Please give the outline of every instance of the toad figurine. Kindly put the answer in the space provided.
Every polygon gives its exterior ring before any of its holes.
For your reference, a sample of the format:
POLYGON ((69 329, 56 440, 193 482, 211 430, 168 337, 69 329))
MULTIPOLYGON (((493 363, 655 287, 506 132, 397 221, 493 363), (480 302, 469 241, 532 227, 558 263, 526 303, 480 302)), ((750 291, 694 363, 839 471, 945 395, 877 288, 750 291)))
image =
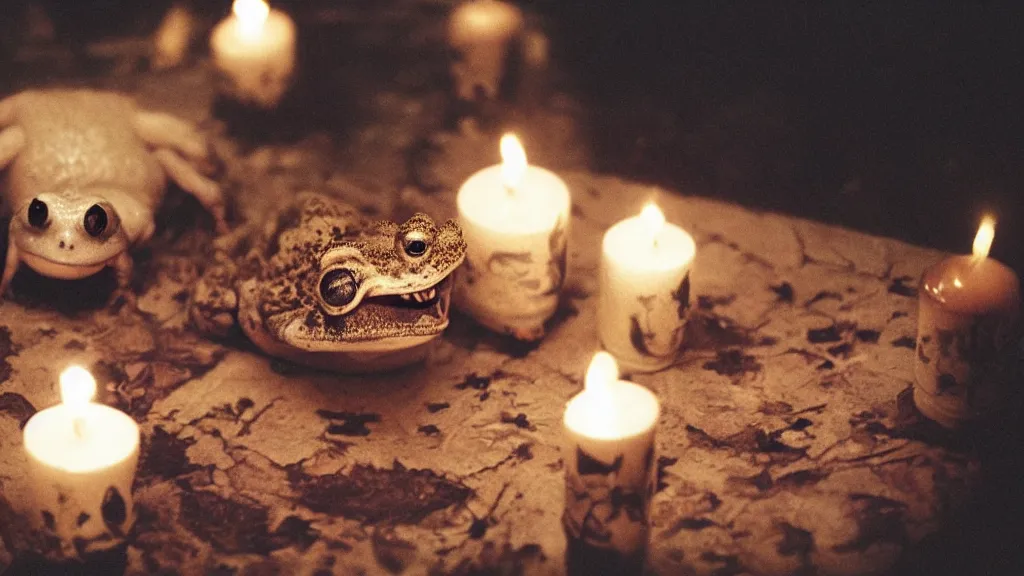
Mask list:
POLYGON ((196 166, 208 158, 207 142, 192 125, 169 114, 140 110, 130 98, 115 93, 84 90, 23 91, 0 101, 0 169, 7 168, 0 207, 10 219, 5 267, 0 282, 0 296, 6 292, 21 262, 43 275, 64 280, 88 277, 108 266, 115 268, 118 288, 114 295, 128 296, 133 264, 129 249, 147 241, 154 233, 154 213, 164 194, 168 176, 213 214, 218 230, 224 231, 224 203, 219 186, 201 174, 196 166))
POLYGON ((426 215, 417 213, 403 224, 369 221, 351 206, 319 193, 303 192, 269 221, 242 227, 216 242, 214 261, 197 283, 189 307, 190 319, 198 329, 212 336, 227 336, 238 326, 248 339, 267 354, 296 363, 339 372, 367 372, 392 369, 422 360, 429 350, 428 344, 447 328, 453 273, 463 260, 467 249, 459 225, 450 220, 438 226, 426 215))

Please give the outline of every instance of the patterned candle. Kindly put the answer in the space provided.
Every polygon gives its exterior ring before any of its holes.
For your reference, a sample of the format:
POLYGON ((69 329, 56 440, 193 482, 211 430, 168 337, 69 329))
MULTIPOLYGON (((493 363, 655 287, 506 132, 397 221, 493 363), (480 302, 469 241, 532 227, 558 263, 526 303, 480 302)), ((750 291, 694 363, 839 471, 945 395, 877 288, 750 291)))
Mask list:
POLYGON ((291 18, 283 12, 271 9, 264 0, 236 0, 233 4, 233 14, 218 24, 211 34, 210 45, 215 65, 220 74, 222 91, 228 96, 243 103, 266 109, 274 108, 281 100, 293 81, 296 57, 296 27, 291 18))
POLYGON ((27 423, 23 432, 24 445, 29 457, 29 476, 32 481, 34 519, 47 533, 59 539, 64 557, 75 558, 84 553, 111 548, 121 543, 134 523, 132 489, 139 452, 140 433, 137 424, 127 415, 113 408, 91 402, 96 388, 95 380, 84 368, 72 366, 61 374, 60 383, 62 403, 36 413, 27 423))
POLYGON ((1005 390, 1013 368, 1012 340, 1017 331, 1016 323, 1020 306, 1020 281, 1012 269, 987 256, 994 236, 994 220, 988 216, 982 222, 974 243, 973 255, 946 258, 925 271, 921 283, 916 354, 914 400, 920 412, 950 429, 990 412, 1005 398, 1005 390))
POLYGON ((459 220, 467 245, 467 255, 456 286, 455 303, 485 327, 528 341, 539 339, 544 335, 544 323, 555 312, 566 273, 570 207, 570 194, 566 185, 558 176, 548 170, 527 164, 525 152, 515 135, 507 134, 501 141, 502 164, 486 168, 472 175, 460 188, 457 198, 459 220))
POLYGON ((598 326, 601 343, 627 372, 648 372, 663 369, 673 362, 682 342, 689 305, 690 271, 696 251, 695 240, 682 228, 666 222, 663 213, 653 204, 648 204, 639 215, 619 222, 608 230, 603 238, 598 311, 598 326))
POLYGON ((564 415, 564 425, 567 437, 566 468, 566 496, 563 523, 567 539, 567 565, 569 574, 640 574, 644 563, 649 529, 648 518, 650 501, 656 488, 655 429, 660 413, 660 405, 654 394, 640 385, 618 379, 618 369, 613 356, 599 351, 594 357, 586 375, 584 391, 569 400, 564 415))
POLYGON ((486 99, 496 99, 505 73, 507 56, 513 43, 521 33, 525 22, 522 12, 512 4, 498 0, 471 0, 458 6, 453 12, 449 21, 448 34, 449 45, 456 53, 456 59, 452 62, 451 73, 457 97, 466 101, 474 101, 482 97, 486 99))

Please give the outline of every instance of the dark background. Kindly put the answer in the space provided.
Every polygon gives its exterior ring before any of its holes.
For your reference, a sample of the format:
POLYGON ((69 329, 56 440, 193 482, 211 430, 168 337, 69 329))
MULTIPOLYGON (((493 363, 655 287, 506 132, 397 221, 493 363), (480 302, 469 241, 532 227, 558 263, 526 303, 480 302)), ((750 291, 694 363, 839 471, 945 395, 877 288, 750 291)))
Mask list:
MULTIPOLYGON (((588 143, 596 149, 597 169, 694 193, 839 224, 950 251, 967 252, 982 212, 993 211, 999 221, 993 255, 1024 270, 1024 252, 1018 231, 1024 226, 1024 207, 1018 199, 1024 184, 1021 102, 1024 77, 1024 3, 766 2, 651 0, 585 2, 576 0, 523 0, 522 5, 538 16, 552 38, 552 54, 565 88, 585 104, 588 143)), ((56 24, 58 39, 71 45, 101 36, 153 30, 170 1, 88 0, 41 0, 56 24)), ((330 6, 372 12, 404 0, 279 0, 274 3, 301 17, 330 6)), ((9 9, 0 20, 2 42, 11 45, 24 32, 20 19, 14 16, 27 0, 7 0, 9 9)), ((229 1, 192 1, 193 8, 211 22, 229 11, 229 1)), ((434 12, 441 16, 448 6, 439 2, 434 12)))
POLYGON ((814 2, 801 3, 638 0, 596 8, 581 2, 547 2, 555 23, 556 51, 592 105, 593 132, 603 169, 670 184, 679 189, 797 214, 953 251, 968 252, 981 212, 990 209, 1000 219, 993 254, 1021 268, 1020 228, 1024 226, 1021 99, 1024 82, 1024 3, 814 2))

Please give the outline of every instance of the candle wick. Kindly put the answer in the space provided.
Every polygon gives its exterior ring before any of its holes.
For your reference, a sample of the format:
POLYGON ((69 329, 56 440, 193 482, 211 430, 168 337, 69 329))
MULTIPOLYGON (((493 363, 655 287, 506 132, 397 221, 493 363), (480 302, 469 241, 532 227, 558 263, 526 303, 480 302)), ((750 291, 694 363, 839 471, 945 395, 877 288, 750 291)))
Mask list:
POLYGON ((72 424, 74 433, 76 438, 81 439, 85 437, 85 417, 75 417, 72 424))

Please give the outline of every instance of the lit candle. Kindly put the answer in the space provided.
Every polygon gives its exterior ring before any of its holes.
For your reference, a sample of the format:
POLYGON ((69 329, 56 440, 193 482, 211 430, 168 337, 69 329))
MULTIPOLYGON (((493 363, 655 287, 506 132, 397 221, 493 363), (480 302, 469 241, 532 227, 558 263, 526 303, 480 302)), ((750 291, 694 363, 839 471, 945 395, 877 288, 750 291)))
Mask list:
POLYGON ((615 359, 606 352, 599 352, 594 357, 587 371, 584 390, 569 401, 564 414, 564 425, 567 437, 566 468, 566 492, 563 524, 567 539, 567 561, 569 574, 641 574, 649 532, 649 504, 656 488, 655 429, 660 413, 659 401, 651 391, 635 383, 620 380, 615 359))
POLYGON ((515 135, 505 135, 501 141, 502 164, 486 168, 472 175, 460 188, 457 198, 459 220, 468 248, 456 291, 456 304, 483 325, 523 340, 535 340, 544 335, 544 322, 554 314, 565 277, 570 210, 570 196, 566 184, 551 171, 528 165, 524 150, 515 135))
POLYGON ((664 214, 651 202, 636 216, 620 221, 609 229, 603 237, 598 309, 598 329, 602 344, 628 372, 657 371, 672 363, 682 342, 689 305, 690 271, 696 250, 694 239, 681 228, 665 221, 664 214))
POLYGON ((210 45, 215 65, 222 77, 222 88, 228 96, 245 103, 264 108, 272 108, 277 105, 291 84, 295 69, 296 33, 294 22, 283 12, 271 9, 264 0, 234 0, 233 13, 217 25, 211 35, 210 45))
POLYGON ((448 35, 451 48, 458 54, 453 62, 451 71, 457 95, 461 100, 474 101, 481 97, 492 99, 497 98, 500 85, 505 72, 505 65, 511 43, 520 35, 524 22, 522 12, 511 4, 498 0, 471 0, 462 4, 453 11, 449 21, 448 35))
POLYGON ((923 414, 951 429, 989 412, 1006 399, 1005 389, 1012 374, 1014 359, 1010 347, 1020 305, 1020 283, 1016 274, 1007 266, 987 256, 994 236, 994 219, 986 216, 980 225, 973 247, 973 255, 949 257, 927 269, 922 278, 920 290, 914 397, 916 405, 923 414))
POLYGON ((185 60, 193 40, 195 25, 195 18, 190 11, 187 5, 175 1, 168 10, 154 34, 153 39, 153 55, 151 61, 152 69, 161 70, 178 66, 185 60))
POLYGON ((119 544, 134 523, 132 489, 139 452, 140 432, 136 423, 127 415, 113 408, 92 402, 96 387, 95 379, 83 367, 71 366, 60 375, 61 403, 37 413, 26 423, 23 433, 24 445, 28 455, 31 489, 35 500, 33 509, 34 519, 46 532, 58 538, 67 557, 75 557, 87 552, 111 548, 119 544))

